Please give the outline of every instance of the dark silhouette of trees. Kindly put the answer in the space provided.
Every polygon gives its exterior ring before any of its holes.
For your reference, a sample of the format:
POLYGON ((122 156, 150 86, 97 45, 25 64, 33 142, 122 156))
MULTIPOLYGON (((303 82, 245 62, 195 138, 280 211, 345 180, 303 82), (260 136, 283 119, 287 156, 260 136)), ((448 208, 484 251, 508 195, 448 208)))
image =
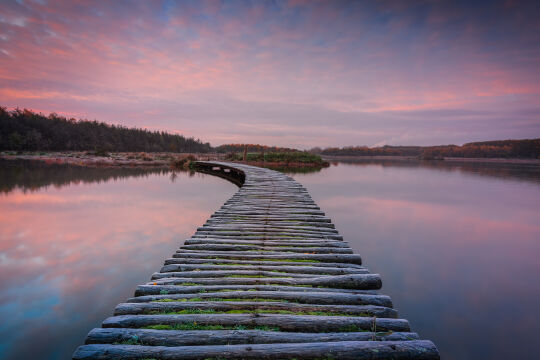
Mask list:
POLYGON ((334 147, 322 149, 316 147, 310 151, 316 153, 323 155, 344 156, 414 156, 426 159, 436 159, 446 157, 479 158, 540 158, 540 139, 526 139, 524 140, 504 140, 480 142, 467 143, 461 146, 455 145, 430 146, 426 147, 414 146, 387 146, 370 148, 365 146, 347 147, 340 148, 334 147))
MULTIPOLYGON (((81 151, 90 150, 102 152, 112 151, 119 152, 175 152, 206 153, 212 151, 223 153, 239 153, 247 149, 247 153, 288 153, 297 152, 297 149, 253 144, 226 144, 214 148, 208 143, 204 143, 199 140, 161 131, 151 131, 94 121, 70 119, 52 113, 48 116, 27 110, 16 109, 11 112, 0 106, 0 150, 31 151, 81 151)), ((318 147, 310 150, 310 152, 323 155, 373 156, 413 156, 428 159, 436 159, 444 157, 456 157, 471 158, 475 157, 492 158, 540 158, 540 139, 528 139, 526 140, 503 140, 467 143, 461 146, 451 145, 422 147, 418 146, 388 146, 370 148, 366 146, 333 147, 322 149, 318 147)))
POLYGON ((205 153, 212 150, 211 144, 179 135, 162 132, 112 125, 101 122, 84 120, 68 119, 52 112, 48 117, 26 109, 9 111, 0 106, 0 150, 7 150, 34 151, 38 150, 61 151, 76 151, 91 150, 125 152, 141 151, 148 152, 192 152, 205 153))

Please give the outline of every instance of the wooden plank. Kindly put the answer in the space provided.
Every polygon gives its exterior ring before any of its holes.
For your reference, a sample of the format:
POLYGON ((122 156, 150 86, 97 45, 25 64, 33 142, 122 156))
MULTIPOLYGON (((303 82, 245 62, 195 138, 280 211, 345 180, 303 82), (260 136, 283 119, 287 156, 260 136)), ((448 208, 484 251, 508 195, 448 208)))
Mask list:
MULTIPOLYGON (((243 277, 238 273, 237 277, 205 278, 192 276, 188 277, 182 277, 182 272, 176 273, 153 273, 152 279, 159 279, 176 277, 181 278, 183 282, 190 282, 208 285, 218 285, 223 284, 228 285, 257 284, 261 285, 268 284, 291 285, 296 286, 300 285, 319 286, 333 288, 356 289, 356 290, 377 289, 381 289, 382 283, 379 274, 356 274, 329 276, 317 276, 309 278, 299 277, 301 278, 271 277, 243 277)), ((243 274, 246 276, 250 276, 250 274, 243 274)))
POLYGON ((307 266, 319 268, 322 270, 327 267, 334 268, 352 269, 368 271, 368 269, 360 265, 348 263, 341 263, 301 261, 294 261, 294 259, 287 259, 283 260, 275 259, 268 259, 265 261, 244 260, 234 259, 218 259, 196 258, 188 257, 190 258, 175 257, 166 259, 164 263, 165 265, 174 264, 221 264, 225 265, 228 264, 240 264, 272 267, 289 266, 307 266))
POLYGON ((288 266, 284 265, 278 266, 270 266, 241 264, 229 265, 221 264, 217 265, 209 264, 167 264, 161 268, 160 273, 170 272, 172 271, 176 272, 195 271, 207 271, 211 270, 218 271, 225 271, 227 272, 235 270, 251 270, 255 269, 258 271, 270 272, 277 271, 287 273, 293 273, 323 275, 335 275, 358 274, 366 274, 368 273, 367 269, 349 268, 325 267, 303 266, 288 266))
MULTIPOLYGON (((174 294, 202 293, 209 292, 242 291, 270 291, 293 292, 310 292, 308 293, 321 292, 347 293, 354 294, 363 294, 378 295, 376 291, 372 290, 353 290, 347 289, 317 288, 296 286, 268 285, 194 285, 196 284, 182 285, 184 283, 175 279, 170 279, 180 284, 178 285, 158 285, 154 282, 138 286, 135 292, 135 297, 147 295, 174 294)), ((165 283, 169 283, 167 280, 165 283)))
POLYGON ((360 256, 356 254, 307 254, 291 253, 287 254, 279 253, 272 253, 268 252, 264 253, 250 252, 221 252, 215 251, 211 252, 183 250, 178 250, 177 253, 173 254, 173 257, 184 258, 203 258, 210 259, 214 258, 231 259, 243 259, 247 260, 252 259, 289 260, 310 260, 323 262, 342 263, 348 263, 360 265, 362 264, 362 260, 360 256))
POLYGON ((299 333, 253 330, 173 330, 163 331, 151 329, 105 328, 97 328, 90 332, 86 340, 86 344, 109 344, 136 341, 147 346, 184 346, 252 344, 293 343, 320 342, 345 341, 407 341, 420 339, 417 333, 409 332, 376 333, 370 332, 326 333, 299 333))
POLYGON ((118 304, 114 311, 114 315, 142 314, 161 313, 167 313, 191 310, 212 310, 216 312, 244 311, 247 313, 268 312, 283 313, 287 312, 298 313, 324 313, 324 316, 341 315, 388 318, 397 318, 397 311, 393 309, 381 306, 365 305, 333 305, 303 304, 287 302, 262 302, 240 301, 204 301, 204 298, 199 301, 193 302, 183 302, 179 301, 165 302, 125 303, 118 304))
POLYGON ((180 360, 223 359, 253 359, 260 360, 309 359, 328 359, 353 360, 374 359, 419 360, 435 360, 440 358, 435 346, 431 341, 423 340, 412 340, 410 341, 350 341, 328 342, 236 345, 190 346, 173 347, 95 344, 81 346, 76 350, 73 359, 77 360, 96 359, 114 359, 125 360, 129 359, 156 358, 164 360, 180 360))
POLYGON ((384 332, 390 331, 403 332, 410 332, 409 322, 405 319, 364 317, 333 316, 295 315, 273 314, 177 314, 175 315, 122 315, 110 317, 103 321, 102 327, 129 328, 139 328, 157 325, 196 324, 197 326, 212 325, 257 327, 278 327, 281 331, 302 332, 342 332, 366 330, 384 332))
POLYGON ((292 301, 302 303, 334 305, 369 305, 382 306, 391 308, 392 304, 391 300, 387 295, 371 294, 337 293, 338 292, 301 292, 269 291, 236 291, 234 292, 208 292, 195 294, 191 293, 162 294, 156 295, 137 296, 127 300, 127 302, 144 302, 164 300, 168 299, 181 301, 195 298, 208 299, 236 299, 240 298, 245 299, 254 299, 252 298, 275 300, 292 301))

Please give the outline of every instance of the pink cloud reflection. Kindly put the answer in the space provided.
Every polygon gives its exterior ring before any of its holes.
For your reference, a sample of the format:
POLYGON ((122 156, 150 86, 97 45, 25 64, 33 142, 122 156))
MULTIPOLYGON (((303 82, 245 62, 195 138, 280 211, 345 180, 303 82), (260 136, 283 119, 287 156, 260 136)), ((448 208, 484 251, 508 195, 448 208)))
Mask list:
POLYGON ((133 294, 136 285, 149 281, 151 273, 160 269, 165 258, 172 255, 184 239, 188 238, 225 199, 235 191, 235 187, 220 179, 200 176, 191 178, 181 173, 173 184, 166 175, 152 175, 136 179, 127 179, 90 184, 73 184, 59 188, 50 188, 24 193, 19 190, 0 195, 0 284, 2 290, 0 312, 6 320, 0 330, 8 346, 1 351, 9 358, 11 352, 23 358, 34 350, 42 354, 64 353, 67 357, 84 338, 84 334, 110 314, 115 305, 133 294), (30 349, 23 346, 28 336, 35 340, 34 347, 30 349), (200 193, 209 195, 201 198, 200 193))

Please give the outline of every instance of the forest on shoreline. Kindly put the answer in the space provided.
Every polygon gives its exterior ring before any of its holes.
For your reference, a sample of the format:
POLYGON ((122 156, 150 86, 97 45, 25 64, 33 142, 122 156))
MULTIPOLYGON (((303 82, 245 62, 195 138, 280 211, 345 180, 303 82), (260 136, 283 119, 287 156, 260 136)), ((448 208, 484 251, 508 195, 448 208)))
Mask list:
POLYGON ((526 139, 524 140, 504 140, 477 142, 467 143, 463 145, 417 146, 390 146, 388 145, 380 147, 354 146, 344 147, 340 148, 334 147, 322 149, 317 147, 309 151, 320 155, 339 156, 397 156, 416 157, 427 160, 433 160, 442 159, 446 157, 469 158, 515 158, 540 159, 540 139, 526 139))
MULTIPOLYGON (((293 153, 302 151, 294 148, 270 146, 255 144, 227 144, 214 147, 207 142, 161 131, 157 131, 113 125, 102 122, 68 118, 52 113, 48 116, 25 109, 17 109, 10 111, 0 106, 0 151, 93 151, 97 153, 116 152, 160 152, 183 153, 220 153, 224 154, 253 153, 265 154, 274 153, 293 153)), ((377 147, 357 146, 313 148, 307 152, 319 155, 336 156, 404 156, 430 160, 442 159, 446 157, 477 158, 517 158, 540 159, 540 139, 528 139, 524 140, 502 140, 467 143, 463 145, 419 146, 387 146, 377 147)))
POLYGON ((0 106, 0 150, 27 151, 77 151, 92 150, 98 152, 172 152, 195 153, 207 153, 213 150, 209 143, 204 143, 197 139, 185 137, 181 135, 167 133, 162 131, 150 131, 145 129, 131 128, 94 121, 71 119, 52 113, 48 116, 30 111, 17 109, 10 112, 0 106))

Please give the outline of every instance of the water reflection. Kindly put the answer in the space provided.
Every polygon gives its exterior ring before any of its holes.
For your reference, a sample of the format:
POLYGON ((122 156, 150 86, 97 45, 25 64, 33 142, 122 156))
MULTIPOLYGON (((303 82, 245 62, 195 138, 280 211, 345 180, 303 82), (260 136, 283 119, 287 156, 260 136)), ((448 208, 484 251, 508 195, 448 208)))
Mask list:
POLYGON ((314 199, 333 220, 339 230, 372 271, 383 274, 384 293, 391 295, 401 316, 409 319, 414 329, 424 337, 435 341, 444 359, 506 359, 510 358, 531 359, 535 357, 535 339, 540 327, 536 319, 540 318, 540 283, 536 280, 540 274, 540 187, 538 183, 538 168, 487 164, 433 164, 371 161, 359 164, 337 164, 315 176, 297 175, 293 176, 307 187, 314 199))
POLYGON ((229 197, 237 190, 235 186, 218 178, 197 174, 191 177, 186 173, 177 173, 173 183, 169 174, 161 171, 133 169, 95 169, 57 165, 49 168, 39 164, 12 164, 0 167, 0 286, 1 290, 0 315, 3 320, 0 326, 0 359, 67 359, 83 340, 90 329, 99 325, 104 318, 110 315, 115 305, 132 295, 136 285, 147 281, 152 272, 159 270, 164 258, 168 256, 229 197))
POLYGON ((16 189, 21 189, 24 193, 28 191, 35 191, 46 187, 53 186, 57 188, 74 184, 98 183, 122 179, 147 177, 151 175, 162 175, 170 173, 173 180, 176 174, 167 169, 154 168, 118 167, 101 167, 97 168, 74 166, 55 163, 49 164, 40 161, 20 160, 15 161, 0 159, 0 192, 8 193, 16 189))
POLYGON ((492 177, 540 183, 540 162, 533 160, 523 160, 501 161, 488 159, 475 161, 459 160, 458 159, 442 161, 426 161, 411 159, 405 159, 399 160, 391 158, 385 159, 373 159, 357 157, 353 157, 346 159, 335 160, 330 163, 335 167, 339 164, 357 166, 366 166, 370 165, 388 167, 421 168, 434 169, 446 172, 453 172, 455 171, 482 176, 492 177))
MULTIPOLYGON (((294 175, 308 190, 371 270, 383 274, 384 292, 392 296, 399 311, 423 337, 435 340, 445 359, 480 359, 534 358, 539 316, 540 288, 537 278, 540 274, 540 202, 539 169, 528 166, 501 164, 465 164, 426 162, 365 161, 357 164, 338 164, 320 172, 294 175)), ((183 173, 172 174, 158 170, 124 169, 94 169, 56 165, 0 163, 0 315, 3 320, 0 326, 0 359, 68 359, 90 329, 99 325, 117 303, 132 295, 135 286, 148 280, 150 274, 159 269, 164 260, 237 189, 234 185, 216 177, 183 173)))
POLYGON ((302 167, 296 167, 270 166, 266 166, 267 168, 285 173, 290 175, 295 174, 312 174, 319 173, 325 167, 308 167, 310 166, 302 167))

